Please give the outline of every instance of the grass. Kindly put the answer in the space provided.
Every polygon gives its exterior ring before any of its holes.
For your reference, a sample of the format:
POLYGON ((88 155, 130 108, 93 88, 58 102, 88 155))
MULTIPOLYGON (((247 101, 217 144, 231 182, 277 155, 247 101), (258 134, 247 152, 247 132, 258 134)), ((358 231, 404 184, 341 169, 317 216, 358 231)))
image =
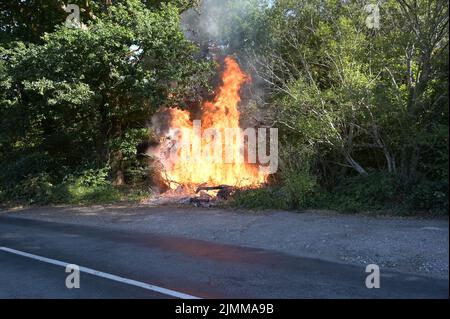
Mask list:
POLYGON ((372 194, 372 190, 369 188, 363 190, 359 189, 354 190, 344 186, 342 189, 327 190, 316 187, 314 191, 302 194, 298 193, 299 199, 292 201, 293 194, 287 195, 284 187, 267 186, 262 188, 254 189, 238 190, 233 196, 228 205, 235 208, 241 208, 253 210, 278 209, 282 209, 298 211, 311 210, 328 210, 348 214, 365 214, 373 216, 389 215, 390 216, 410 216, 429 217, 431 218, 443 216, 448 216, 448 209, 439 207, 429 207, 425 208, 412 206, 409 201, 391 201, 392 192, 387 194, 391 196, 384 196, 380 193, 372 194))
POLYGON ((58 204, 81 205, 108 204, 123 202, 136 203, 149 196, 150 196, 150 192, 145 190, 132 188, 127 186, 119 187, 115 187, 111 185, 91 186, 91 187, 75 184, 61 184, 53 188, 51 192, 45 192, 46 195, 38 198, 15 198, 13 199, 0 201, 1 205, 8 207, 20 205, 41 205, 58 204))

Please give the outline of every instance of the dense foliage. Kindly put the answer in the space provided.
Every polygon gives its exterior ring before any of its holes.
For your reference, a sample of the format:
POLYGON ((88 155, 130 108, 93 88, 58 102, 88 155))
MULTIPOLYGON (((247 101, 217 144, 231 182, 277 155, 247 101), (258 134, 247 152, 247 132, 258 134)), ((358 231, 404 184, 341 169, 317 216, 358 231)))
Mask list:
POLYGON ((356 211, 392 208, 396 209, 448 211, 448 0, 387 0, 379 2, 380 28, 370 28, 366 22, 369 12, 364 8, 371 1, 317 0, 250 0, 206 1, 221 6, 220 15, 210 18, 216 26, 198 24, 191 26, 199 37, 196 43, 187 40, 180 26, 180 14, 202 1, 115 0, 111 1, 72 0, 81 7, 81 28, 65 27, 64 1, 25 0, 0 4, 0 129, 0 200, 27 200, 40 202, 77 201, 92 198, 102 201, 120 197, 113 185, 140 185, 148 174, 148 168, 136 158, 136 145, 150 136, 146 123, 160 105, 183 105, 187 97, 194 98, 207 81, 212 66, 197 48, 214 42, 224 54, 235 54, 253 77, 256 88, 251 97, 259 115, 257 124, 274 126, 280 129, 280 169, 267 188, 239 192, 235 197, 235 204, 247 207, 303 208, 310 207, 356 211))
MULTIPOLYGON (((185 96, 192 96, 195 88, 192 83, 202 82, 202 76, 210 69, 208 64, 194 60, 195 45, 185 39, 179 24, 179 9, 171 4, 162 3, 155 7, 149 7, 140 1, 124 0, 109 6, 92 6, 92 19, 87 16, 81 19, 83 26, 79 28, 69 28, 62 24, 59 16, 52 21, 53 15, 47 16, 40 24, 39 15, 42 11, 53 13, 55 1, 24 1, 17 4, 31 10, 38 6, 38 29, 34 25, 17 23, 22 19, 26 20, 27 10, 18 10, 14 5, 2 10, 9 10, 3 17, 7 23, 2 33, 2 45, 0 49, 0 123, 2 130, 0 137, 0 157, 2 164, 0 175, 0 188, 4 198, 43 201, 62 183, 67 189, 77 177, 83 178, 90 169, 99 170, 109 167, 110 174, 97 174, 98 184, 112 179, 114 186, 135 181, 142 168, 136 157, 136 144, 148 139, 149 133, 146 123, 156 108, 167 103, 181 104, 185 96)), ((80 185, 90 186, 90 180, 85 178, 80 185)))
MULTIPOLYGON (((282 159, 283 165, 280 176, 282 187, 283 205, 291 207, 322 206, 355 210, 399 206, 407 208, 448 210, 448 2, 443 0, 399 1, 384 1, 380 3, 380 29, 369 28, 365 21, 369 14, 364 8, 368 1, 279 0, 270 2, 266 7, 253 6, 254 10, 245 17, 245 23, 232 23, 228 38, 239 36, 239 46, 235 48, 264 83, 264 92, 268 92, 260 109, 268 114, 267 119, 283 131, 282 159), (317 183, 319 190, 315 196, 309 184, 311 179, 317 183), (292 186, 299 188, 293 192, 304 199, 292 200, 292 186), (302 183, 299 174, 308 180, 302 183)), ((242 20, 237 13, 235 20, 242 20)))

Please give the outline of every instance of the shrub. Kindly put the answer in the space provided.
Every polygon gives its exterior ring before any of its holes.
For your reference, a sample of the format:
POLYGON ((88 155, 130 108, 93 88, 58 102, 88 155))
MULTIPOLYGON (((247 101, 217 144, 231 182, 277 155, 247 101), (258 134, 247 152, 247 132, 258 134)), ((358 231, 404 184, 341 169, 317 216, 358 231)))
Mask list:
POLYGON ((291 172, 283 174, 283 185, 281 189, 286 206, 290 208, 304 208, 304 205, 308 202, 308 198, 312 195, 316 185, 316 181, 310 174, 303 171, 298 172, 291 172))
POLYGON ((332 209, 349 212, 356 212, 366 210, 376 210, 386 208, 394 205, 395 198, 401 190, 400 185, 395 177, 387 174, 378 173, 371 173, 367 176, 357 176, 346 179, 330 190, 322 190, 315 194, 314 198, 311 199, 310 205, 316 207, 332 209))
POLYGON ((5 189, 11 189, 23 182, 29 185, 33 183, 29 178, 37 177, 34 182, 38 182, 38 180, 49 179, 49 174, 45 173, 52 164, 45 153, 41 152, 36 152, 34 153, 27 153, 15 158, 2 158, 2 170, 0 170, 0 185, 5 189))
POLYGON ((57 186, 52 194, 51 199, 51 203, 79 204, 88 204, 107 203, 116 202, 121 200, 121 195, 120 191, 111 185, 91 186, 84 186, 78 183, 65 183, 57 186))
POLYGON ((3 202, 12 202, 30 204, 40 204, 59 203, 82 204, 108 202, 119 201, 121 197, 120 191, 116 189, 109 183, 108 178, 109 167, 98 169, 86 169, 77 173, 69 174, 61 183, 55 183, 54 179, 49 174, 45 172, 34 175, 28 175, 19 182, 15 184, 3 184, 0 193, 0 200, 3 202))
POLYGON ((269 186, 255 189, 239 190, 233 197, 233 205, 246 208, 257 209, 273 208, 278 209, 290 209, 303 208, 309 197, 312 193, 316 184, 314 178, 304 172, 292 172, 289 174, 283 174, 282 185, 280 186, 269 186))
POLYGON ((124 169, 125 182, 132 187, 142 190, 143 189, 149 189, 151 185, 152 181, 152 170, 145 161, 139 161, 138 159, 134 159, 129 161, 124 169))
POLYGON ((81 186, 90 187, 98 187, 107 186, 109 183, 108 177, 110 169, 109 165, 99 169, 87 169, 81 172, 78 176, 74 177, 69 175, 69 177, 65 180, 70 180, 75 183, 81 186))
POLYGON ((448 181, 427 181, 425 180, 411 186, 411 190, 408 195, 406 200, 406 204, 408 208, 413 209, 418 209, 431 211, 444 212, 448 212, 449 207, 448 186, 448 181))
POLYGON ((233 195, 231 203, 232 206, 251 209, 266 209, 270 208, 279 209, 287 209, 286 199, 283 195, 282 191, 280 187, 262 187, 264 188, 251 189, 239 190, 233 195))
POLYGON ((49 175, 46 173, 41 173, 34 176, 28 176, 16 185, 4 188, 3 193, 4 193, 3 197, 13 201, 24 202, 31 204, 34 203, 48 203, 50 199, 54 186, 49 175))

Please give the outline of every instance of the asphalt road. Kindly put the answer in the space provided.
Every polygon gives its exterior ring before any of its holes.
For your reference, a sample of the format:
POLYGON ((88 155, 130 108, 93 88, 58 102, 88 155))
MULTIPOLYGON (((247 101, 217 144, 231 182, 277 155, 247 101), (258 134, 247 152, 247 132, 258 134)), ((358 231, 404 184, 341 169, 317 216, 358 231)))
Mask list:
MULTIPOLYGON (((368 290, 365 285, 365 267, 310 258, 305 258, 268 250, 248 248, 166 235, 106 229, 99 227, 48 222, 0 216, 0 246, 93 269, 110 274, 201 298, 448 298, 448 280, 385 270, 381 267, 381 288, 368 290)), ((81 273, 80 289, 69 289, 65 288, 66 268, 0 250, 0 298, 172 298, 172 296, 89 274, 81 273)))

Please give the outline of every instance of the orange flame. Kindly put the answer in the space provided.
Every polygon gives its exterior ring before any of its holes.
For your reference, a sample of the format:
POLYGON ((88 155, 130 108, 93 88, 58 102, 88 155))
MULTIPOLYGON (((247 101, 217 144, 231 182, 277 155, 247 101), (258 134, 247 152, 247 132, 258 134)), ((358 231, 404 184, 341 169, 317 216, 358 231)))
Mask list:
MULTIPOLYGON (((266 175, 258 170, 258 167, 254 164, 245 163, 244 161, 228 162, 224 160, 223 152, 220 160, 215 162, 203 157, 188 160, 184 159, 171 160, 166 158, 161 160, 164 166, 167 180, 171 182, 171 189, 179 184, 186 185, 195 185, 206 183, 213 185, 226 185, 242 187, 247 186, 256 186, 265 182, 266 175)), ((218 129, 222 134, 225 128, 239 128, 240 114, 237 106, 241 100, 239 93, 241 86, 250 81, 250 77, 241 70, 237 62, 228 56, 225 60, 225 67, 222 77, 222 84, 216 96, 212 102, 206 102, 202 105, 201 132, 209 128, 218 129)), ((195 130, 188 111, 177 109, 170 109, 171 118, 169 135, 173 135, 178 132, 175 140, 181 137, 186 138, 189 142, 191 152, 199 147, 207 147, 211 140, 205 140, 195 130), (179 134, 180 130, 184 133, 179 134)), ((241 129, 235 138, 227 145, 222 141, 224 147, 228 147, 235 157, 240 153, 242 145, 238 140, 243 137, 241 129)), ((177 155, 181 155, 180 148, 177 155)))

